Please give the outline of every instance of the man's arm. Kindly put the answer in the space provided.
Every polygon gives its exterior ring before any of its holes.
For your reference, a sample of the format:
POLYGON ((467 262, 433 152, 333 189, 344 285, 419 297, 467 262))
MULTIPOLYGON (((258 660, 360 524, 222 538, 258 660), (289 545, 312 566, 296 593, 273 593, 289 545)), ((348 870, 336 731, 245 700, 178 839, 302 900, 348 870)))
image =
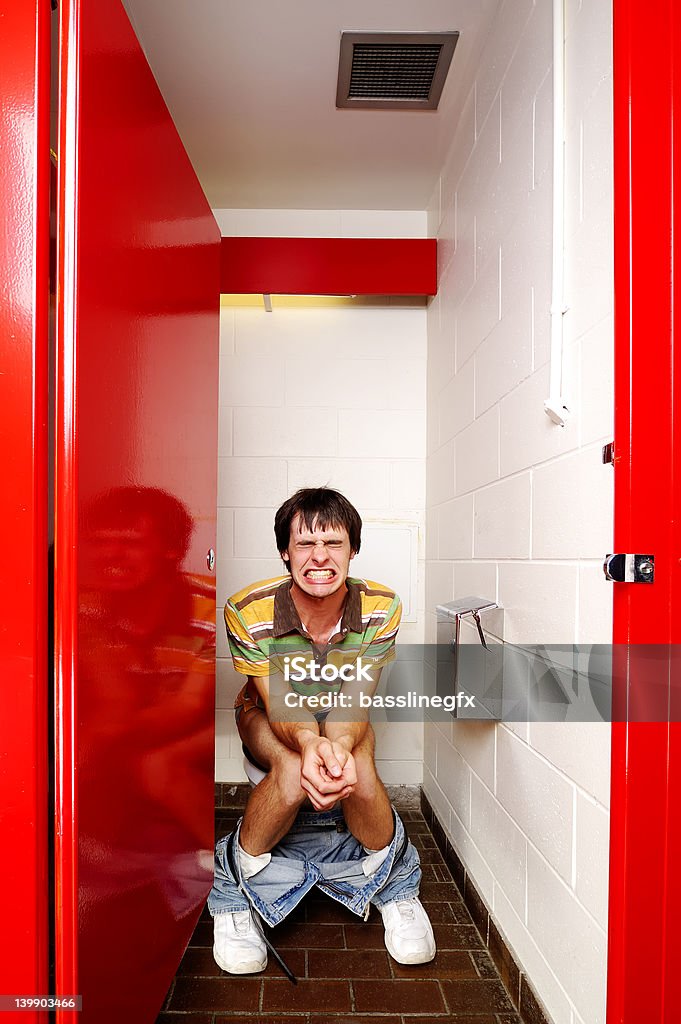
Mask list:
POLYGON ((329 738, 320 734, 319 725, 312 714, 299 707, 289 710, 293 720, 280 721, 281 714, 278 706, 274 721, 272 720, 268 677, 249 677, 263 701, 271 729, 284 745, 301 756, 301 785, 317 810, 326 810, 339 799, 349 796, 357 780, 351 756, 345 745, 337 745, 329 738))
POLYGON ((324 724, 324 735, 332 742, 340 745, 350 753, 363 739, 369 723, 369 714, 368 709, 360 707, 359 695, 373 696, 380 680, 381 667, 370 670, 371 682, 361 681, 349 681, 342 684, 341 692, 351 698, 351 714, 344 708, 336 706, 327 717, 324 724))
POLYGON ((324 726, 324 734, 335 743, 351 752, 363 739, 367 729, 369 720, 369 710, 360 706, 360 694, 373 697, 379 682, 383 666, 394 657, 395 640, 401 620, 402 606, 398 595, 394 594, 383 623, 363 654, 357 658, 356 670, 364 657, 372 664, 370 668, 363 668, 364 678, 346 681, 342 684, 341 693, 351 698, 351 710, 336 706, 327 717, 324 726), (370 677, 366 679, 365 673, 370 677))
POLYGON ((271 711, 269 677, 261 677, 249 676, 249 683, 255 687, 264 704, 270 726, 275 735, 283 744, 293 751, 301 753, 304 746, 312 739, 320 737, 319 725, 313 715, 302 707, 298 707, 290 709, 281 707, 278 701, 274 720, 271 711))

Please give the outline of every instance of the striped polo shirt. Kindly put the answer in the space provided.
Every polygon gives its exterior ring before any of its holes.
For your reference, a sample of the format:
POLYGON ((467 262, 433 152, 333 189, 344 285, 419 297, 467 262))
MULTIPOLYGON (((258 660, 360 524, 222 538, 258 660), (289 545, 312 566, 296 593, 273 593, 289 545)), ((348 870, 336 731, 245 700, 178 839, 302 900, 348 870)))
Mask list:
MULTIPOLYGON (((311 656, 319 665, 332 664, 339 666, 353 662, 360 656, 365 664, 378 669, 394 658, 394 647, 401 616, 401 601, 391 589, 373 581, 350 577, 345 581, 348 592, 341 619, 326 645, 316 646, 305 629, 291 596, 292 578, 288 575, 259 582, 240 591, 230 598, 225 607, 225 623, 235 670, 245 676, 268 677, 281 670, 285 658, 291 659, 302 655, 307 661, 311 656)), ((295 692, 305 695, 340 691, 342 682, 291 678, 288 683, 295 692)))

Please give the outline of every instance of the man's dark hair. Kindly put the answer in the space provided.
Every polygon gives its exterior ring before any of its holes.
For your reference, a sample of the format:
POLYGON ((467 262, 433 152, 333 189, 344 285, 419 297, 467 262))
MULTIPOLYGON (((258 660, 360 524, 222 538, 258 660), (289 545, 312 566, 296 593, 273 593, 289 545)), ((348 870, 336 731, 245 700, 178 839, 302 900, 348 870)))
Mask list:
MULTIPOLYGON (((289 549, 291 525, 295 517, 299 514, 301 524, 311 531, 316 528, 324 529, 333 528, 346 528, 352 552, 356 553, 360 551, 362 519, 354 506, 339 492, 330 488, 320 487, 300 489, 284 502, 276 513, 274 526, 277 548, 280 554, 289 549)), ((285 561, 286 570, 290 571, 290 561, 285 561)))

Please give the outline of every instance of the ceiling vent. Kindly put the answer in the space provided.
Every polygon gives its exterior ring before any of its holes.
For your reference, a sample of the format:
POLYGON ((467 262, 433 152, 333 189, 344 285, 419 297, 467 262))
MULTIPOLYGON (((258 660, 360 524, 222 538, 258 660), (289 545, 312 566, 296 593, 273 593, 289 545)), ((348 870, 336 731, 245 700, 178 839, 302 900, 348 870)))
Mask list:
POLYGON ((336 106, 342 108, 386 109, 402 110, 436 109, 459 36, 459 32, 425 33, 362 33, 342 32, 336 106))

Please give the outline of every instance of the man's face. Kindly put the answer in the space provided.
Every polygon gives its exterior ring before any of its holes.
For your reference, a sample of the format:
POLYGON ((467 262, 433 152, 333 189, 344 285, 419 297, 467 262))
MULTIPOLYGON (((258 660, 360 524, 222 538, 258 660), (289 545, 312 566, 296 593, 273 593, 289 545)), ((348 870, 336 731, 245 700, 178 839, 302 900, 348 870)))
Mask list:
POLYGON ((349 564, 355 553, 351 549, 348 531, 343 527, 333 527, 322 529, 313 524, 315 528, 310 531, 301 521, 299 515, 295 515, 291 525, 289 546, 287 551, 282 552, 283 558, 290 562, 290 571, 295 585, 305 593, 313 597, 324 598, 333 594, 343 587, 348 574, 349 564))

